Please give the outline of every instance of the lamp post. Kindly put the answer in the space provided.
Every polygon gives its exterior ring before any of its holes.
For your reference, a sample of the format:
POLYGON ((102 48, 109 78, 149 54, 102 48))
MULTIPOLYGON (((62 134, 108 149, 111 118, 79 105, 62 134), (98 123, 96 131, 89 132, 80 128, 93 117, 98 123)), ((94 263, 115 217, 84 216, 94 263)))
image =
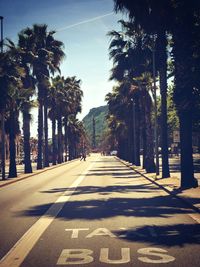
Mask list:
POLYGON ((3 53, 3 16, 0 16, 1 26, 1 53, 3 53))
POLYGON ((96 149, 96 124, 94 116, 92 122, 93 127, 92 142, 93 149, 96 149))
MULTIPOLYGON (((4 107, 1 112, 1 125, 2 135, 1 142, 2 140, 1 155, 1 164, 2 176, 2 180, 5 180, 5 127, 4 123, 5 125, 4 118, 4 107)), ((3 16, 0 16, 1 26, 1 54, 3 54, 3 16)))
POLYGON ((155 148, 156 164, 156 175, 159 175, 159 159, 158 142, 158 132, 157 115, 157 104, 156 87, 156 77, 155 72, 156 74, 155 65, 155 47, 153 47, 152 52, 153 69, 153 89, 154 105, 155 122, 154 130, 155 144, 155 148))

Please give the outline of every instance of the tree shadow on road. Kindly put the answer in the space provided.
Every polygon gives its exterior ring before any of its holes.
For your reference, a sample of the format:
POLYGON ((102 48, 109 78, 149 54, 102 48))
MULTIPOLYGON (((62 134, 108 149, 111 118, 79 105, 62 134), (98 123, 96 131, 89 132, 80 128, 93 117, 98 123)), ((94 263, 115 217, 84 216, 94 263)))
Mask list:
MULTIPOLYGON (((145 186, 128 186, 123 186, 92 187, 80 187, 77 192, 76 190, 69 201, 65 205, 57 217, 64 220, 67 219, 74 219, 93 220, 106 218, 110 218, 118 216, 130 217, 159 218, 169 218, 175 215, 192 213, 193 211, 188 208, 183 203, 169 195, 163 196, 160 195, 156 196, 154 191, 150 195, 148 186, 146 187, 147 191, 145 191, 145 186), (83 200, 77 200, 77 196, 74 200, 73 196, 78 195, 78 199, 85 195, 86 193, 86 197, 83 197, 83 200), (140 197, 141 193, 145 193, 145 198, 140 197), (119 198, 116 193, 120 193, 119 198), (121 194, 124 193, 125 197, 121 194), (115 193, 114 197, 112 193, 115 193)), ((56 203, 48 203, 43 205, 34 206, 17 215, 30 216, 40 216, 44 214, 52 204, 56 205, 56 203)), ((66 188, 58 188, 51 191, 53 193, 66 191, 66 188)), ((72 189, 67 189, 68 191, 63 195, 68 195, 72 189)), ((199 199, 194 200, 198 203, 199 199)), ((51 217, 51 214, 47 215, 51 217)))
MULTIPOLYGON (((100 220, 108 218, 113 218, 123 216, 125 221, 128 218, 144 218, 144 225, 148 220, 148 218, 158 218, 158 224, 160 219, 167 219, 174 218, 178 215, 192 213, 192 211, 186 207, 180 202, 170 196, 159 196, 140 199, 132 197, 130 198, 121 197, 105 198, 103 194, 101 199, 96 199, 94 194, 94 199, 80 200, 73 200, 73 198, 68 202, 64 204, 64 206, 57 216, 58 220, 66 221, 73 220, 83 221, 100 220)), ((148 242, 155 245, 178 246, 183 246, 191 243, 200 244, 200 224, 171 224, 173 225, 151 225, 140 227, 130 228, 126 230, 114 232, 118 238, 127 240, 131 242, 148 242)), ((42 205, 34 206, 29 209, 19 213, 15 214, 17 216, 40 217, 45 214, 46 217, 55 217, 53 210, 60 209, 61 203, 49 203, 42 205), (52 210, 52 205, 54 205, 52 210)), ((82 188, 83 190, 89 192, 90 190, 99 191, 103 193, 101 188, 96 187, 94 188, 82 188)), ((108 188, 104 188, 104 194, 112 191, 116 192, 117 187, 112 187, 108 188)))
POLYGON ((121 231, 115 231, 114 234, 118 236, 121 240, 122 239, 134 242, 147 242, 151 244, 152 245, 163 245, 171 247, 172 246, 178 246, 182 247, 187 244, 200 244, 200 224, 177 224, 173 225, 161 225, 163 226, 154 225, 139 227, 125 230, 121 231))
MULTIPOLYGON (((162 190, 149 181, 145 181, 143 177, 140 184, 130 185, 131 184, 117 185, 117 184, 105 186, 80 186, 77 188, 54 188, 45 191, 41 191, 41 194, 50 194, 59 193, 59 192, 65 196, 72 195, 68 202, 64 203, 57 202, 34 206, 22 212, 15 213, 15 216, 27 216, 40 217, 45 214, 48 217, 53 217, 55 216, 52 210, 60 210, 61 205, 65 204, 58 214, 56 218, 63 221, 74 220, 81 220, 85 221, 98 220, 109 218, 113 218, 121 216, 126 220, 126 218, 141 218, 145 220, 149 218, 162 219, 174 218, 178 215, 192 213, 194 212, 183 203, 171 195, 166 194, 162 195, 158 192, 162 190), (53 209, 49 208, 53 205, 53 209)), ((161 244, 169 246, 182 245, 189 243, 194 243, 199 244, 199 240, 200 226, 197 224, 192 225, 182 224, 177 225, 151 226, 146 226, 138 228, 134 228, 127 231, 116 232, 118 237, 131 241, 143 242, 147 241, 153 244, 161 244)), ((93 173, 104 176, 104 173, 93 170, 86 175, 90 178, 93 173)), ((198 203, 199 199, 192 198, 194 203, 198 203)), ((133 173, 133 180, 139 177, 133 173)))

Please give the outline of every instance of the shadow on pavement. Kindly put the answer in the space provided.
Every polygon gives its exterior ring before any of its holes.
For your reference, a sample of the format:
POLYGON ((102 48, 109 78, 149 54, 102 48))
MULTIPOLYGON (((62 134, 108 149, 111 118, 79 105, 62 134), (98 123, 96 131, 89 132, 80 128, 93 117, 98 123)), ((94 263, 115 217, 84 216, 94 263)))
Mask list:
MULTIPOLYGON (((152 196, 146 195, 146 198, 140 198, 139 193, 143 192, 147 193, 152 190, 147 186, 142 186, 119 186, 97 187, 80 187, 79 190, 75 191, 73 195, 90 194, 94 194, 94 196, 88 196, 91 198, 84 200, 72 200, 66 203, 62 210, 57 217, 64 220, 67 219, 76 219, 93 220, 97 219, 110 218, 118 216, 132 217, 167 218, 180 214, 185 214, 192 213, 195 212, 189 209, 181 202, 169 195, 163 196, 152 196), (106 199, 103 197, 117 192, 128 194, 131 197, 114 197, 106 199), (134 192, 138 194, 134 198, 134 192), (102 198, 98 196, 99 194, 102 198)), ((20 216, 40 216, 44 214, 52 204, 57 205, 52 203, 42 205, 34 206, 29 209, 19 213, 20 216)), ((52 189, 50 192, 53 193, 66 191, 66 187, 57 189, 52 189)), ((200 199, 193 199, 194 202, 198 202, 200 199)), ((51 214, 47 214, 47 216, 51 216, 51 214)), ((69 191, 74 189, 67 189, 69 191)), ((45 192, 49 193, 49 191, 45 192)))
POLYGON ((187 244, 200 244, 200 224, 176 224, 174 225, 165 225, 161 226, 153 225, 141 227, 119 231, 114 232, 114 234, 118 236, 119 238, 131 241, 138 242, 136 241, 143 242, 148 242, 152 244, 150 245, 163 245, 171 247, 172 246, 178 246, 182 247, 187 244))
MULTIPOLYGON (((150 182, 142 183, 142 179, 140 184, 133 185, 127 184, 123 185, 99 186, 80 186, 77 188, 53 188, 50 190, 39 192, 43 194, 47 193, 51 194, 60 192, 70 196, 73 191, 72 197, 64 206, 57 216, 57 218, 64 221, 67 220, 98 220, 123 216, 125 220, 131 216, 134 221, 134 218, 155 218, 159 220, 159 218, 170 218, 182 214, 195 213, 176 198, 170 195, 159 195, 158 190, 161 190, 150 182), (82 200, 80 196, 84 196, 82 200)), ((119 238, 123 238, 130 241, 146 242, 147 241, 153 244, 163 244, 169 246, 183 245, 189 243, 194 243, 199 244, 200 240, 200 224, 176 224, 171 226, 167 225, 161 226, 146 226, 119 232, 115 232, 119 238)), ((59 210, 61 203, 57 203, 56 202, 31 207, 27 210, 14 213, 15 216, 28 216, 39 217, 45 214, 48 217, 55 217, 50 206, 54 205, 53 211, 55 209, 59 210)), ((94 169, 86 175, 100 175, 102 176, 107 175, 106 170, 100 173, 94 169)), ((138 179, 138 175, 132 172, 132 179, 138 179)), ((125 172, 119 171, 118 175, 124 174, 126 179, 127 168, 125 172)), ((194 203, 198 203, 199 199, 192 198, 194 203)), ((113 178, 116 174, 116 173, 113 174, 113 178)))

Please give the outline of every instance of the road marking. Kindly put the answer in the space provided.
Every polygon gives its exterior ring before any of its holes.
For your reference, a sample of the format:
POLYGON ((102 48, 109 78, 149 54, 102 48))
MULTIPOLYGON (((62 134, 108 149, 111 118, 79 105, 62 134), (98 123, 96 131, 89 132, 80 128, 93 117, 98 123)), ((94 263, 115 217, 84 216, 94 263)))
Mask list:
POLYGON ((116 237, 116 235, 115 235, 106 228, 98 228, 96 229, 91 233, 86 236, 86 238, 90 238, 94 236, 105 236, 116 237))
POLYGON ((138 260, 145 263, 155 263, 153 264, 168 263, 174 261, 175 259, 174 257, 166 254, 162 254, 162 253, 166 253, 169 251, 160 248, 150 247, 148 248, 142 248, 137 251, 139 254, 151 256, 158 257, 158 259, 153 259, 146 257, 138 257, 138 260))
POLYGON ((61 254, 57 262, 57 265, 77 265, 90 263, 94 261, 94 258, 90 255, 93 254, 93 251, 88 249, 65 249, 63 250, 62 250, 61 254), (71 262, 70 260, 71 258, 71 262))
POLYGON ((192 214, 192 213, 187 215, 191 216, 190 217, 198 223, 200 224, 200 214, 196 213, 192 214))
POLYGON ((93 167, 94 163, 93 163, 83 172, 85 173, 81 175, 68 187, 72 189, 69 194, 69 189, 64 192, 63 193, 50 207, 42 217, 32 226, 10 250, 1 260, 0 263, 0 267, 19 267, 36 243, 40 237, 52 222, 58 214, 62 209, 63 207, 70 198, 71 196, 75 191, 78 186, 83 180, 87 174, 89 170, 93 167))
POLYGON ((80 231, 87 231, 90 229, 88 228, 79 228, 75 229, 65 229, 65 231, 72 231, 71 239, 72 238, 78 238, 79 232, 80 231))
MULTIPOLYGON (((95 259, 94 251, 89 249, 80 248, 78 249, 64 249, 62 250, 57 262, 57 265, 76 265, 81 266, 84 264, 90 263, 94 261, 96 262, 98 260, 97 258, 95 259)), ((159 248, 153 247, 150 247, 146 248, 141 248, 136 252, 143 255, 143 257, 138 257, 138 260, 145 263, 155 264, 163 264, 175 261, 175 259, 173 256, 166 254, 169 251, 159 248)), ((112 259, 109 258, 109 254, 113 254, 113 249, 110 253, 109 248, 100 248, 99 254, 99 262, 109 264, 115 264, 117 265, 126 263, 131 262, 132 258, 131 256, 131 252, 130 248, 121 248, 121 253, 120 258, 114 260, 112 255, 112 259)), ((114 255, 118 255, 119 254, 115 252, 114 255)))
POLYGON ((100 262, 111 264, 122 264, 130 262, 131 258, 130 260, 130 248, 121 248, 121 259, 117 260, 110 260, 109 257, 109 249, 107 248, 102 248, 101 251, 99 261, 100 259, 100 262))

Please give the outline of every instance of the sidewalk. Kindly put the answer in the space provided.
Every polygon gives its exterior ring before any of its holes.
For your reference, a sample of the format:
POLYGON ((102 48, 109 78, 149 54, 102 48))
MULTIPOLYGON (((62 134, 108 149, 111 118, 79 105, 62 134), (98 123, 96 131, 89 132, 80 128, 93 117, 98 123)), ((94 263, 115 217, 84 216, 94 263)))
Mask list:
MULTIPOLYGON (((6 178, 6 180, 1 180, 0 178, 0 188, 13 183, 20 181, 25 179, 36 175, 47 171, 50 170, 60 167, 66 164, 68 164, 77 160, 78 159, 73 159, 75 160, 68 161, 60 164, 54 165, 50 165, 52 166, 44 168, 40 170, 37 170, 36 167, 36 163, 33 163, 32 166, 33 171, 32 173, 24 174, 24 165, 17 165, 17 169, 18 177, 12 178, 6 178)), ((6 174, 8 174, 8 172, 6 169, 6 174)))
MULTIPOLYGON (((170 178, 161 178, 161 176, 157 176, 157 178, 155 173, 146 173, 146 171, 141 167, 135 166, 129 163, 118 158, 121 162, 130 168, 134 170, 155 184, 160 187, 168 193, 179 199, 196 212, 200 214, 200 181, 198 178, 199 185, 197 188, 194 188, 183 190, 180 189, 180 172, 172 172, 170 178)), ((195 173, 195 177, 199 178, 200 177, 200 173, 197 173, 197 176, 195 173)), ((200 224, 200 217, 198 214, 198 218, 197 220, 200 224)))

